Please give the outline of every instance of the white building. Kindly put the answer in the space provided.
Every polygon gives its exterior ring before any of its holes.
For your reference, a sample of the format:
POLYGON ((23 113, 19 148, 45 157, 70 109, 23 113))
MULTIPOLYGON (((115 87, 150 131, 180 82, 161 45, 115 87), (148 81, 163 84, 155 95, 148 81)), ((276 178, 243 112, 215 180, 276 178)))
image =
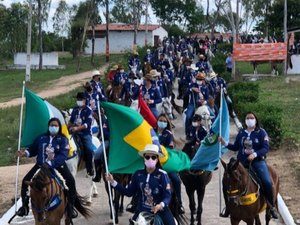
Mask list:
MULTIPOLYGON (((134 26, 127 24, 109 24, 109 48, 110 53, 119 53, 123 52, 127 50, 131 50, 133 46, 134 32, 134 26)), ((149 46, 157 46, 158 44, 163 38, 168 36, 167 32, 164 28, 159 25, 148 25, 148 29, 147 42, 149 46)), ((100 24, 95 27, 95 54, 105 53, 106 45, 106 40, 105 36, 106 32, 106 24, 100 24)), ((145 35, 146 25, 139 25, 137 36, 137 46, 145 46, 145 35)), ((91 54, 92 51, 91 28, 88 33, 87 47, 85 49, 85 54, 91 54)))

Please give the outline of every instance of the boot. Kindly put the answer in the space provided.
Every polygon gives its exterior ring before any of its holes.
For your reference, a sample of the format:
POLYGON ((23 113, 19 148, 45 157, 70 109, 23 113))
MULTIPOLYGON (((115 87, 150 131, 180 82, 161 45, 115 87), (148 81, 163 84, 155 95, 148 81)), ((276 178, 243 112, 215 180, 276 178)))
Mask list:
POLYGON ((134 195, 133 196, 131 202, 127 205, 126 210, 126 211, 131 213, 135 213, 137 207, 138 199, 138 195, 136 194, 134 195))
POLYGON ((279 217, 278 213, 275 207, 271 207, 273 208, 270 208, 270 213, 272 217, 272 218, 276 219, 280 218, 279 217))
POLYGON ((29 197, 27 196, 23 197, 22 198, 22 205, 18 210, 16 214, 21 217, 26 216, 28 215, 29 211, 29 197))
POLYGON ((73 197, 69 197, 68 206, 68 214, 72 219, 77 218, 78 214, 79 213, 75 210, 74 206, 76 197, 75 196, 73 197))

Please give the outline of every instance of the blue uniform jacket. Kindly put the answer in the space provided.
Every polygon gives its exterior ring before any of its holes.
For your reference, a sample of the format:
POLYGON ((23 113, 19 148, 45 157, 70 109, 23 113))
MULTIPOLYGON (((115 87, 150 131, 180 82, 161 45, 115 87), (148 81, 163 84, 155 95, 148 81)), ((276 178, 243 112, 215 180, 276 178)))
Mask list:
POLYGON ((153 57, 152 53, 148 53, 150 54, 146 54, 143 59, 145 63, 146 62, 152 63, 153 61, 153 57))
POLYGON ((199 129, 196 128, 198 127, 194 127, 192 125, 189 129, 187 136, 188 136, 188 137, 191 141, 192 145, 199 144, 200 144, 203 139, 207 136, 207 132, 205 128, 202 126, 201 125, 199 129))
POLYGON ((209 95, 209 91, 207 86, 205 85, 199 85, 196 83, 191 83, 189 87, 189 103, 191 104, 195 104, 195 106, 197 106, 200 100, 200 94, 201 93, 205 101, 208 101, 209 95), (200 93, 199 93, 193 91, 192 88, 195 87, 199 89, 200 90, 200 93))
POLYGON ((53 149, 55 155, 53 160, 51 160, 51 168, 57 168, 63 165, 67 159, 68 157, 69 149, 70 149, 67 138, 61 135, 58 135, 53 138, 51 143, 51 137, 47 134, 43 134, 35 139, 34 143, 28 148, 25 150, 29 152, 29 157, 33 157, 37 156, 36 161, 37 164, 41 166, 46 160, 47 159, 46 148, 49 147, 53 149))
POLYGON ((127 187, 123 187, 123 186, 119 184, 114 188, 121 193, 129 197, 133 196, 136 192, 138 195, 138 204, 136 214, 143 211, 150 212, 152 207, 164 201, 165 206, 169 205, 171 198, 170 183, 169 178, 166 172, 160 169, 156 169, 153 173, 149 174, 147 173, 146 169, 142 169, 135 172, 132 177, 131 181, 127 187))
POLYGON ((227 87, 226 83, 224 79, 220 77, 216 77, 216 78, 210 80, 210 83, 213 89, 214 93, 219 93, 222 85, 223 88, 226 88, 227 87))
POLYGON ((92 114, 92 110, 87 106, 85 106, 81 111, 80 109, 77 105, 76 107, 74 107, 72 112, 71 114, 70 123, 74 125, 79 126, 85 124, 86 127, 87 128, 81 131, 77 133, 83 136, 87 135, 91 135, 92 114))
MULTIPOLYGON (((240 160, 243 165, 248 165, 249 161, 248 163, 247 157, 250 155, 245 152, 245 148, 244 146, 245 140, 249 137, 252 148, 257 155, 257 157, 253 160, 260 160, 265 158, 267 153, 269 150, 269 138, 267 133, 264 129, 260 128, 260 129, 255 130, 250 133, 249 134, 247 130, 241 130, 236 137, 234 144, 230 144, 230 142, 226 147, 230 150, 234 151, 238 151, 238 155, 237 156, 238 160, 240 160)), ((247 140, 248 144, 249 146, 249 140, 248 142, 247 140)))
POLYGON ((106 97, 105 97, 102 95, 98 95, 98 93, 96 92, 89 93, 85 91, 85 93, 86 105, 90 107, 93 110, 91 111, 97 112, 98 107, 97 107, 98 105, 97 100, 97 96, 99 96, 99 100, 102 101, 106 101, 106 97))
POLYGON ((121 92, 119 97, 123 99, 124 100, 126 98, 131 98, 129 99, 134 100, 138 99, 139 93, 139 91, 140 87, 138 85, 134 84, 132 84, 128 81, 126 81, 122 88, 121 92))
POLYGON ((157 104, 162 102, 161 94, 158 88, 152 85, 150 89, 147 90, 145 86, 143 84, 142 89, 142 95, 145 100, 148 99, 154 100, 155 101, 151 104, 149 104, 150 109, 152 107, 156 107, 156 103, 157 104))
POLYGON ((207 61, 203 61, 205 60, 201 61, 198 61, 196 64, 196 68, 197 66, 199 71, 205 71, 203 72, 208 73, 210 69, 208 64, 207 61))
POLYGON ((124 82, 128 80, 128 74, 124 72, 123 73, 119 72, 117 72, 113 78, 113 84, 116 86, 122 84, 122 82, 124 82))
POLYGON ((170 68, 170 65, 168 60, 164 59, 165 60, 158 60, 156 63, 156 68, 160 67, 164 65, 166 68, 170 68))
POLYGON ((172 132, 166 128, 165 128, 160 135, 157 131, 157 129, 154 130, 156 131, 158 138, 159 136, 159 143, 165 147, 170 148, 172 149, 173 147, 173 140, 174 138, 172 132))
POLYGON ((95 80, 91 80, 90 82, 93 89, 93 93, 95 93, 95 92, 99 94, 99 97, 100 101, 106 101, 106 96, 103 86, 101 82, 96 82, 95 80))
POLYGON ((138 70, 140 67, 140 63, 141 65, 139 58, 133 57, 131 57, 128 61, 128 66, 131 71, 132 66, 133 67, 136 66, 138 70))
POLYGON ((168 97, 168 93, 166 84, 163 79, 159 78, 156 82, 156 86, 159 90, 162 98, 167 97, 168 97))

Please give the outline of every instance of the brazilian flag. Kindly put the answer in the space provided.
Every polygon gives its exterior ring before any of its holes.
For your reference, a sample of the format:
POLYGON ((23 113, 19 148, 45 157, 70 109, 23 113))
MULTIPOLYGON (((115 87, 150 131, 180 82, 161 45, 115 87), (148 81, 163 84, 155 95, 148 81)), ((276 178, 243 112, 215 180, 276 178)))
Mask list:
POLYGON ((139 113, 128 107, 113 103, 104 102, 100 104, 104 109, 107 116, 110 130, 110 138, 109 159, 108 163, 109 171, 113 173, 117 173, 130 174, 135 172, 135 171, 144 167, 144 162, 142 157, 137 153, 142 151, 147 144, 156 144, 160 146, 160 150, 164 157, 160 158, 160 162, 164 170, 168 172, 178 172, 184 170, 188 170, 190 167, 190 161, 188 157, 184 152, 166 148, 160 145, 158 138, 153 128, 148 123, 139 113))

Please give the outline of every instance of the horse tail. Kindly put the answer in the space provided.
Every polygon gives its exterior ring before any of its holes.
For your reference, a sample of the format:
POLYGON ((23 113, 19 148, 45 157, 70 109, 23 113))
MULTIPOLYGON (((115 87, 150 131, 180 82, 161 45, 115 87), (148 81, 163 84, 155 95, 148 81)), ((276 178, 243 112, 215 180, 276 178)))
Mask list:
POLYGON ((92 211, 88 208, 89 204, 86 197, 81 196, 77 193, 76 192, 75 203, 74 201, 74 206, 79 213, 86 218, 87 218, 91 217, 92 211))

